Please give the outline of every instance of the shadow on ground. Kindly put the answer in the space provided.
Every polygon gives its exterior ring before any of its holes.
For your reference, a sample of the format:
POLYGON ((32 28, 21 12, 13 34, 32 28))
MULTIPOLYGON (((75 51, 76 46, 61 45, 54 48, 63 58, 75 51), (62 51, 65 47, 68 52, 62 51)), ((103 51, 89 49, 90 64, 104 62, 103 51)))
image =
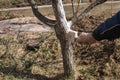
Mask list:
POLYGON ((44 75, 38 74, 34 74, 30 72, 32 71, 26 70, 16 70, 15 68, 9 67, 2 67, 4 68, 0 68, 0 72, 2 72, 4 74, 9 75, 13 75, 14 77, 18 77, 25 78, 25 77, 29 79, 42 80, 59 80, 63 78, 64 76, 64 74, 63 73, 59 74, 54 77, 50 78, 44 75))

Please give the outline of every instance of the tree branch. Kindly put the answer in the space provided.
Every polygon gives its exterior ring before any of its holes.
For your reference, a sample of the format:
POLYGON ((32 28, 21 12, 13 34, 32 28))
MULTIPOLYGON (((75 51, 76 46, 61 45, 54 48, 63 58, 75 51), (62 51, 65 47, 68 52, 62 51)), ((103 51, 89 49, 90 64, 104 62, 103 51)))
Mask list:
POLYGON ((56 18, 57 22, 57 25, 58 23, 60 27, 58 27, 60 32, 60 30, 64 32, 61 32, 66 35, 68 37, 69 34, 70 37, 69 38, 71 38, 73 43, 75 41, 73 40, 79 36, 76 35, 78 35, 77 31, 70 30, 72 29, 70 27, 72 26, 69 25, 67 20, 66 17, 64 9, 62 2, 62 0, 52 0, 52 4, 56 18))
POLYGON ((76 22, 80 20, 91 10, 95 7, 98 6, 98 5, 103 3, 107 1, 108 0, 96 0, 96 1, 92 3, 79 15, 78 15, 77 19, 76 17, 73 17, 71 21, 69 21, 69 25, 71 26, 75 24, 76 22))
POLYGON ((57 21, 53 20, 47 18, 38 11, 38 8, 34 0, 28 0, 29 3, 35 16, 41 21, 49 26, 55 26, 56 22, 57 21))
POLYGON ((67 25, 67 20, 65 14, 65 13, 62 2, 61 0, 60 1, 58 0, 52 0, 52 4, 54 12, 57 22, 61 27, 62 29, 60 30, 65 30, 63 31, 68 32, 70 29, 69 25, 67 25))

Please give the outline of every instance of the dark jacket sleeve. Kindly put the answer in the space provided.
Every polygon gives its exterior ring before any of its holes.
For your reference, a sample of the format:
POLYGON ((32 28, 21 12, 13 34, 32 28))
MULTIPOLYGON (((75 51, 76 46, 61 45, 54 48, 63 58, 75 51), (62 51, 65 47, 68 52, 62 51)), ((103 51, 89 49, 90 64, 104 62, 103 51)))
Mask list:
POLYGON ((120 37, 120 10, 119 12, 115 14, 115 15, 110 18, 108 18, 105 22, 101 24, 94 30, 92 34, 95 39, 99 41, 105 39, 109 40, 113 40, 120 37))

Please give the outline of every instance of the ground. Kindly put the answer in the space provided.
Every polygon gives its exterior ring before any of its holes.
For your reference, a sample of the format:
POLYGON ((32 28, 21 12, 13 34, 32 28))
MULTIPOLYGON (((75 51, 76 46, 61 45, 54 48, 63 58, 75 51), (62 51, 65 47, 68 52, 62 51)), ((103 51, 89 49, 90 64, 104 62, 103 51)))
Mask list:
MULTIPOLYGON (((0 39, 0 65, 0 79, 3 80, 3 79, 10 80, 55 80, 60 80, 58 79, 64 80, 59 77, 61 76, 63 72, 62 59, 59 42, 55 36, 55 32, 44 33, 40 33, 34 32, 36 33, 30 32, 23 33, 15 32, 9 32, 5 34, 1 34, 0 39)), ((120 78, 120 59, 119 54, 120 56, 120 50, 119 45, 120 47, 120 42, 118 38, 117 40, 113 41, 109 41, 105 40, 105 41, 98 42, 90 46, 77 44, 74 44, 74 62, 75 60, 76 69, 80 74, 78 78, 78 80, 101 80, 103 77, 103 80, 119 80, 120 78)), ((105 15, 95 16, 90 16, 88 15, 81 21, 75 26, 73 27, 75 30, 82 31, 91 31, 98 25, 102 22, 103 22, 106 17, 105 15)), ((111 15, 106 15, 109 16, 111 15)))
MULTIPOLYGON (((7 8, 20 7, 24 7, 29 5, 27 1, 28 0, 2 0, 0 1, 1 5, 0 3, 0 8, 7 8)), ((50 0, 35 0, 39 5, 43 5, 50 4, 50 0)))
MULTIPOLYGON (((63 73, 62 58, 60 50, 60 45, 58 40, 56 37, 54 32, 43 33, 33 32, 11 32, 9 31, 5 34, 0 34, 0 80, 64 80, 63 77, 63 73)), ((77 80, 120 80, 120 40, 118 39, 117 39, 113 41, 109 41, 105 40, 100 42, 98 42, 92 45, 75 44, 73 44, 74 48, 74 62, 76 70, 77 72, 78 70, 78 75, 77 80)), ((107 18, 111 16, 111 13, 104 13, 100 15, 88 15, 76 24, 73 28, 75 30, 79 31, 79 32, 83 31, 90 32, 95 28, 107 18)))

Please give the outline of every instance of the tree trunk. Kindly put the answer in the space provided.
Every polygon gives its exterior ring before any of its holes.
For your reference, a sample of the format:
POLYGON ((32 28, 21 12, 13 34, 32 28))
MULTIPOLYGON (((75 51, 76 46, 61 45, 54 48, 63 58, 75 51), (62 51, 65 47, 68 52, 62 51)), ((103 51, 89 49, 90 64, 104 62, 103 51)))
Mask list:
POLYGON ((70 77, 74 75, 73 59, 73 55, 72 42, 70 36, 68 35, 70 28, 70 26, 69 26, 67 21, 66 18, 64 10, 62 3, 62 0, 52 0, 52 3, 54 11, 56 17, 57 25, 55 27, 56 34, 59 40, 60 40, 61 48, 62 52, 63 60, 64 74, 68 77, 70 77))
POLYGON ((74 71, 73 58, 73 49, 71 40, 68 38, 67 39, 63 32, 62 31, 61 33, 59 28, 61 27, 57 26, 55 28, 56 34, 59 40, 61 45, 61 48, 62 52, 61 50, 63 58, 63 62, 64 72, 65 76, 70 77, 70 76, 74 76, 74 71))
MULTIPOLYGON (((52 4, 54 11, 56 19, 57 20, 53 20, 49 19, 43 15, 42 16, 41 12, 38 11, 38 8, 34 1, 35 0, 28 0, 28 1, 30 4, 34 14, 39 20, 48 25, 55 28, 56 35, 59 40, 60 41, 63 59, 63 62, 64 72, 67 77, 73 77, 75 72, 74 73, 73 57, 73 49, 72 44, 74 41, 74 40, 77 36, 77 32, 70 29, 71 26, 75 24, 78 20, 80 20, 92 9, 96 6, 105 2, 106 1, 108 0, 97 0, 88 6, 82 13, 77 16, 77 19, 76 16, 72 18, 73 19, 68 22, 66 19, 65 12, 63 7, 62 0, 51 0, 52 2, 52 4)), ((72 79, 70 80, 72 80, 76 79, 74 78, 72 79)))
POLYGON ((62 52, 63 60, 64 71, 65 75, 69 77, 70 76, 74 76, 74 70, 73 57, 73 52, 72 43, 71 45, 69 41, 71 40, 67 39, 69 40, 64 40, 60 41, 61 45, 62 52))

